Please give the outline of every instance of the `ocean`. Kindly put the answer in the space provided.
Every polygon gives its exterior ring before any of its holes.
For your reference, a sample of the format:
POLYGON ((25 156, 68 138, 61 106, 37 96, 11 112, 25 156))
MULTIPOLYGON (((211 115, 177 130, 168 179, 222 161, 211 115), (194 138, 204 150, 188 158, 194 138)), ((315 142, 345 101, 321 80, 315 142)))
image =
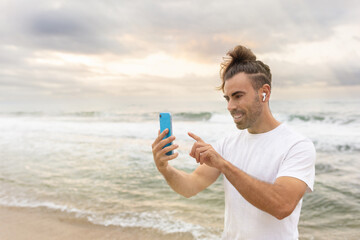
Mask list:
MULTIPOLYGON (((222 176, 211 186, 193 198, 187 199, 174 193, 157 171, 152 158, 151 145, 156 137, 159 127, 158 112, 172 110, 153 107, 149 108, 140 104, 108 111, 0 111, 0 205, 24 208, 38 208, 43 210, 68 214, 69 218, 81 219, 99 225, 127 228, 140 228, 167 234, 178 234, 180 238, 202 240, 219 239, 223 229, 224 199, 222 176)), ((273 100, 270 105, 275 118, 310 138, 314 142, 317 152, 315 188, 314 192, 305 195, 299 226, 300 239, 360 239, 360 100, 317 100, 279 101, 273 100)), ((186 133, 192 131, 210 144, 232 132, 237 130, 224 104, 206 107, 206 103, 196 109, 190 104, 171 111, 173 116, 173 130, 179 149, 179 157, 170 163, 174 166, 187 172, 194 170, 197 164, 188 154, 194 142, 186 133)))

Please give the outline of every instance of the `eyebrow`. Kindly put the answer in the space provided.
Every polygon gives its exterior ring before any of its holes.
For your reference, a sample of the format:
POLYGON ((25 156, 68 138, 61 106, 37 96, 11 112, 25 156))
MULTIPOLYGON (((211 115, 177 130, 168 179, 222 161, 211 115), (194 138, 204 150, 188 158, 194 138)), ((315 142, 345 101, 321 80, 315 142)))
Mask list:
MULTIPOLYGON (((231 96, 234 96, 240 93, 242 94, 246 94, 245 93, 244 91, 237 91, 233 93, 232 92, 231 96)), ((225 98, 228 98, 228 96, 226 95, 222 96, 225 98)))

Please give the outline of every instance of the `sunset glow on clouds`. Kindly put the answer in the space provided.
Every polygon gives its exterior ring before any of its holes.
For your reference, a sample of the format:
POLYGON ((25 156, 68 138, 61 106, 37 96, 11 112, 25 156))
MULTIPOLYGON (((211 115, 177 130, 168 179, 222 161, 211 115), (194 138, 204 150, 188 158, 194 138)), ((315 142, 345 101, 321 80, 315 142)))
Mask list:
POLYGON ((238 44, 242 44, 252 49, 259 59, 268 64, 272 70, 274 85, 274 98, 305 97, 321 98, 332 97, 336 94, 341 97, 357 97, 357 92, 360 88, 360 29, 357 24, 360 20, 360 4, 356 1, 348 1, 340 3, 336 1, 303 1, 299 2, 279 1, 226 1, 222 3, 215 1, 102 1, 46 1, 32 0, 24 1, 0 1, 0 51, 0 96, 1 106, 28 103, 33 103, 38 106, 43 103, 89 100, 101 102, 120 100, 132 96, 138 98, 142 96, 157 98, 161 94, 182 98, 186 98, 196 94, 204 99, 214 99, 219 94, 213 90, 219 83, 219 65, 228 50, 238 44))

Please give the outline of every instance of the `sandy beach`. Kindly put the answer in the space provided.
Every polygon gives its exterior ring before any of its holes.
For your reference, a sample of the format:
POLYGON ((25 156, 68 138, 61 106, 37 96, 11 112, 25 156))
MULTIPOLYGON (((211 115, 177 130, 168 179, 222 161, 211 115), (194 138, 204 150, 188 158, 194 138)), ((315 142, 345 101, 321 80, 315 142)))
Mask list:
POLYGON ((84 220, 71 218, 69 215, 59 212, 49 212, 48 210, 27 208, 0 207, 0 239, 5 240, 26 240, 30 239, 45 240, 62 240, 64 239, 93 240, 97 239, 128 240, 161 239, 180 240, 194 239, 188 234, 164 234, 150 230, 138 228, 126 228, 111 226, 104 226, 92 224, 84 220))

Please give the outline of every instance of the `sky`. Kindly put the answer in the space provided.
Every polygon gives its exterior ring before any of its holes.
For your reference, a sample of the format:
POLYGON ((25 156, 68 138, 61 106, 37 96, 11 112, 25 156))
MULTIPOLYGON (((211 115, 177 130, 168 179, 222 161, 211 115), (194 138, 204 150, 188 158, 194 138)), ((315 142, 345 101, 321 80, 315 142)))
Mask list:
POLYGON ((238 44, 246 46, 256 54, 257 58, 270 66, 273 78, 272 99, 359 99, 360 84, 360 2, 355 0, 344 1, 324 0, 313 1, 301 0, 245 1, 241 0, 217 1, 208 0, 192 1, 173 0, 163 1, 133 0, 129 1, 115 0, 60 1, 52 0, 0 0, 0 110, 59 108, 65 109, 74 106, 87 109, 120 106, 126 103, 149 103, 166 102, 180 104, 184 101, 192 102, 223 101, 221 92, 214 90, 220 83, 219 71, 221 61, 228 51, 238 44))

